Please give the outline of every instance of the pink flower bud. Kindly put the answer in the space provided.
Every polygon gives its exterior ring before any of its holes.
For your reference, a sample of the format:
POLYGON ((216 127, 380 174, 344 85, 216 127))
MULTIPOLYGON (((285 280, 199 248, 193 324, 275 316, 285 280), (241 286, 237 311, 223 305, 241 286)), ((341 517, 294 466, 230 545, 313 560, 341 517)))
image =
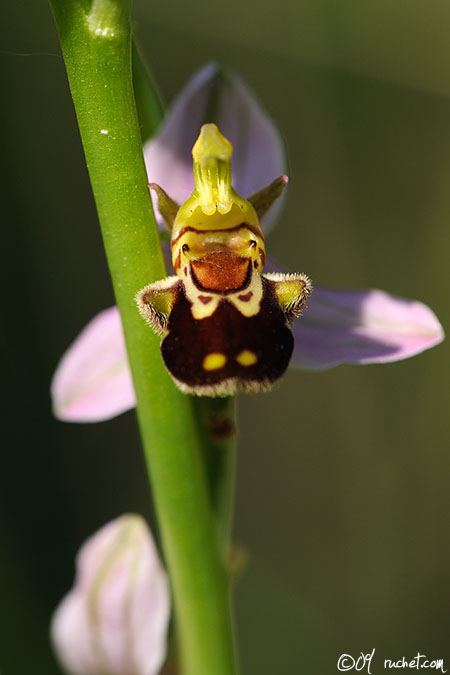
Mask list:
POLYGON ((54 614, 51 626, 51 637, 58 658, 65 671, 77 675, 153 675, 158 673, 165 658, 167 629, 170 611, 168 583, 150 532, 144 520, 138 515, 126 514, 108 523, 85 542, 78 553, 76 561, 76 576, 73 588, 63 599, 54 614))

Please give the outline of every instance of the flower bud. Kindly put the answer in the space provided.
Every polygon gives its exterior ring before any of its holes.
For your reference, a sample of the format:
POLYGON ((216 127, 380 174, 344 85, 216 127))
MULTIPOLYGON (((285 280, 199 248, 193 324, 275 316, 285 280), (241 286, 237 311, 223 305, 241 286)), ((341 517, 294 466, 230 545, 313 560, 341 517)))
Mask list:
POLYGON ((165 658, 167 628, 170 611, 168 583, 150 532, 144 520, 138 515, 126 514, 108 523, 85 542, 78 553, 76 561, 76 576, 73 588, 63 599, 54 614, 51 626, 51 637, 58 658, 65 671, 77 675, 157 675, 165 658))

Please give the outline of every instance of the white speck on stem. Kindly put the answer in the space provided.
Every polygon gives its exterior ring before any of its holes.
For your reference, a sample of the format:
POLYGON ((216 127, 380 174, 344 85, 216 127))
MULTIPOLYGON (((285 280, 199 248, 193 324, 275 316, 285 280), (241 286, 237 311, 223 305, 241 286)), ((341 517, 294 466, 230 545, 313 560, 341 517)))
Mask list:
POLYGON ((113 140, 115 140, 115 137, 111 135, 110 131, 106 129, 101 129, 99 133, 113 140))
POLYGON ((95 29, 94 34, 101 37, 107 37, 111 38, 115 37, 115 32, 108 27, 107 27, 102 28, 100 27, 95 29))

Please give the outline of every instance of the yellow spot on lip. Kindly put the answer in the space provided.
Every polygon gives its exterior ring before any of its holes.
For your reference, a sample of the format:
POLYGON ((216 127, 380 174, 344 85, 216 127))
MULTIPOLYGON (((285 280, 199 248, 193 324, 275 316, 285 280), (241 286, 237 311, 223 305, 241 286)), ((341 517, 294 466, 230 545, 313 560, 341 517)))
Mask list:
POLYGON ((202 366, 204 370, 217 370, 223 367, 227 360, 225 355, 221 353, 210 353, 204 358, 202 366))
POLYGON ((236 358, 236 361, 241 365, 245 367, 253 365, 258 361, 257 357, 255 353, 249 350, 244 350, 240 352, 236 358))

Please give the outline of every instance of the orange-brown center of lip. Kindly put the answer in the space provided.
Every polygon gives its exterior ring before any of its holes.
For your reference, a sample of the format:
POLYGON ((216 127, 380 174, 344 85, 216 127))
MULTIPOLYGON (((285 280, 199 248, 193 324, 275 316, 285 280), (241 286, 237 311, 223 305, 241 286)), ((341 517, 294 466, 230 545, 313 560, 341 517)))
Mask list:
POLYGON ((194 282, 200 290, 228 293, 241 290, 249 284, 251 277, 251 260, 229 252, 221 251, 206 255, 202 259, 190 262, 192 277, 194 282))

